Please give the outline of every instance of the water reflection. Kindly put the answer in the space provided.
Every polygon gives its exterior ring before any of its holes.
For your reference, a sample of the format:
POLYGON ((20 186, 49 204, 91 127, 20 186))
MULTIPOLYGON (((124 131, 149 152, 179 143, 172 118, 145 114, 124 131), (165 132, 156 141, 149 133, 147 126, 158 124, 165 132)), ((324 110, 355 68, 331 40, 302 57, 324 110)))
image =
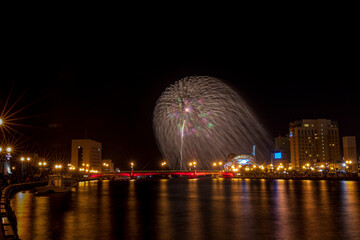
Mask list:
POLYGON ((360 239, 360 215, 359 182, 351 181, 322 181, 223 179, 163 179, 150 181, 134 181, 124 182, 96 181, 80 183, 70 194, 56 194, 38 197, 29 191, 16 193, 11 203, 17 216, 18 224, 18 232, 21 239, 169 239, 336 239, 360 239))
POLYGON ((174 236, 172 231, 173 227, 170 216, 171 214, 170 199, 168 189, 169 179, 163 179, 159 181, 159 185, 158 198, 157 204, 158 202, 158 213, 156 216, 156 222, 158 222, 159 223, 155 226, 157 234, 157 238, 166 240, 169 239, 174 239, 175 236, 174 236))

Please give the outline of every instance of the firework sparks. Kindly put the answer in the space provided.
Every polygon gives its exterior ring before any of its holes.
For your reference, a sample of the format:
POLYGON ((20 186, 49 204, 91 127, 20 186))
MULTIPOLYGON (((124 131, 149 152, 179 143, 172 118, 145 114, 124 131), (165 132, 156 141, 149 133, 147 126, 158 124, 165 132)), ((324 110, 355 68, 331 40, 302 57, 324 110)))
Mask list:
POLYGON ((173 168, 178 168, 182 169, 186 166, 188 161, 196 159, 200 168, 206 168, 211 167, 212 161, 225 158, 230 153, 245 153, 251 151, 252 145, 257 145, 258 152, 258 156, 264 153, 264 158, 267 153, 269 143, 266 132, 256 119, 254 115, 244 101, 237 93, 224 83, 218 79, 205 76, 195 76, 185 78, 168 87, 159 98, 154 109, 153 122, 153 129, 160 149, 165 158, 169 160, 169 165, 173 168))

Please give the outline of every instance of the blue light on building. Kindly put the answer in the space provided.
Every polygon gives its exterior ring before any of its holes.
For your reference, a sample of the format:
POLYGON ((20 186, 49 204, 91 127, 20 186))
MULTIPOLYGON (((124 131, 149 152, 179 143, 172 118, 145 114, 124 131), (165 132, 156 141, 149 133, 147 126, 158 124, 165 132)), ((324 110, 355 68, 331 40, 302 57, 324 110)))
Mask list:
POLYGON ((280 152, 275 152, 274 155, 274 159, 281 159, 282 157, 282 153, 280 152))

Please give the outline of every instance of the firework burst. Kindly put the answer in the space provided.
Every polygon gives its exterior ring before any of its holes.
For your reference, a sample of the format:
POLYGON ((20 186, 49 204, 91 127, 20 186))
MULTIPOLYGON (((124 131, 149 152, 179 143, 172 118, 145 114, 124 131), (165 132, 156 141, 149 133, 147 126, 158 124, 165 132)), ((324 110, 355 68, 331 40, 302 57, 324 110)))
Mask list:
POLYGON ((253 145, 257 145, 257 157, 264 158, 268 154, 269 142, 266 132, 256 119, 254 115, 241 97, 227 85, 218 79, 212 77, 202 76, 194 76, 184 78, 167 88, 161 95, 156 104, 153 115, 153 127, 156 139, 160 150, 169 163, 170 167, 180 169, 184 169, 189 161, 197 160, 199 168, 210 168, 213 161, 226 158, 229 153, 247 153, 251 151, 253 145))

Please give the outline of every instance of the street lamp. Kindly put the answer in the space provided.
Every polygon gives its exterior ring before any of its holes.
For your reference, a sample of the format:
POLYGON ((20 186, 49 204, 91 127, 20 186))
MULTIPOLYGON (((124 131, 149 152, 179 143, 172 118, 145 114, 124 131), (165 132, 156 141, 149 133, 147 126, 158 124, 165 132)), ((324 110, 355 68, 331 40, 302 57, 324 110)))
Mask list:
MULTIPOLYGON (((1 174, 4 175, 5 173, 5 164, 7 160, 9 161, 11 157, 12 148, 10 147, 6 147, 6 153, 4 152, 5 157, 4 159, 2 154, 0 155, 1 167, 0 165, 1 170, 1 174)), ((0 146, 0 153, 3 153, 3 150, 0 146)), ((10 165, 9 164, 8 169, 10 169, 10 165)), ((10 170, 8 170, 9 172, 7 173, 10 173, 10 170)))
POLYGON ((134 167, 134 162, 131 162, 130 165, 132 171, 134 167))
POLYGON ((45 161, 41 162, 41 160, 38 164, 40 168, 40 177, 42 177, 43 169, 47 164, 45 161))
POLYGON ((165 167, 167 164, 165 161, 161 163, 161 166, 165 168, 165 167))
POLYGON ((56 170, 61 170, 62 169, 62 165, 60 164, 58 164, 54 166, 56 172, 56 170))
POLYGON ((346 171, 351 173, 352 169, 352 161, 351 160, 347 160, 346 163, 346 171), (348 169, 350 170, 347 170, 348 169))

